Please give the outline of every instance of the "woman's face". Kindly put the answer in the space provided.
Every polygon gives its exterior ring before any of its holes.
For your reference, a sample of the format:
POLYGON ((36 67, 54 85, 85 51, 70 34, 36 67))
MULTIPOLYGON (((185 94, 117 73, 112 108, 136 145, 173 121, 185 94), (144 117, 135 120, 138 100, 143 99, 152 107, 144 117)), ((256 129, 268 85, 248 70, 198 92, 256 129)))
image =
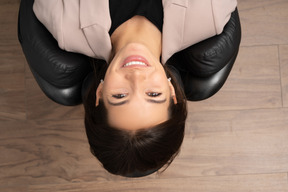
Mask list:
POLYGON ((114 57, 105 74, 104 83, 100 83, 97 89, 97 103, 101 97, 108 112, 108 121, 111 127, 112 126, 123 129, 134 130, 151 127, 168 120, 169 116, 168 109, 171 99, 175 94, 172 84, 168 81, 163 67, 158 58, 155 58, 153 55, 144 45, 136 43, 131 43, 119 50, 114 57))

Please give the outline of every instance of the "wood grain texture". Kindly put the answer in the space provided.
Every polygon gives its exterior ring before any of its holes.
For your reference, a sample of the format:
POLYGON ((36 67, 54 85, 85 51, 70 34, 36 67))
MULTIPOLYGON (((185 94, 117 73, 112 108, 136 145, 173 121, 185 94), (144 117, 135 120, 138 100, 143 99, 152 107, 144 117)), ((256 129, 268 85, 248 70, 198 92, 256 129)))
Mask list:
POLYGON ((278 174, 254 175, 229 176, 217 177, 203 177, 181 178, 177 178, 153 180, 137 180, 109 182, 89 183, 79 183, 68 185, 54 185, 30 186, 29 191, 32 192, 46 192, 50 191, 57 192, 83 192, 81 191, 90 192, 115 192, 113 191, 122 192, 173 192, 177 191, 186 192, 196 191, 209 192, 221 192, 226 191, 241 192, 245 191, 254 192, 269 192, 273 191, 282 192, 287 192, 288 187, 287 184, 287 175, 283 173, 278 174))
POLYGON ((240 11, 241 20, 242 28, 243 32, 242 45, 247 46, 263 45, 288 44, 288 38, 287 34, 288 28, 288 14, 287 9, 288 5, 288 1, 284 0, 238 0, 238 7, 240 11))
POLYGON ((189 117, 189 127, 187 128, 186 135, 181 151, 180 156, 176 158, 171 167, 159 177, 171 177, 175 176, 179 177, 204 176, 214 176, 253 174, 257 173, 260 174, 280 172, 288 172, 288 131, 287 127, 288 123, 288 109, 259 109, 261 110, 243 111, 229 111, 205 112, 195 113, 189 117))
POLYGON ((255 192, 288 192, 288 78, 288 0, 238 0, 238 6, 242 28, 242 41, 239 54, 231 73, 223 88, 215 96, 200 102, 188 102, 189 113, 186 125, 185 137, 180 154, 164 173, 156 173, 144 178, 131 179, 112 175, 105 171, 97 160, 91 155, 85 133, 83 119, 84 113, 83 106, 67 107, 56 104, 45 96, 37 84, 30 71, 17 39, 17 16, 20 0, 0 0, 0 158, 0 192, 58 192, 91 192, 97 191, 106 192, 119 191, 132 192, 143 191, 147 192, 162 191, 232 192, 244 191, 255 192))
POLYGON ((55 121, 42 121, 38 122, 34 121, 10 122, 3 122, 1 126, 0 147, 2 157, 0 161, 1 169, 0 180, 0 184, 6 184, 13 185, 16 178, 17 184, 44 184, 53 183, 53 184, 66 182, 99 180, 97 179, 103 177, 107 174, 91 154, 90 155, 87 139, 83 127, 83 120, 55 121))
POLYGON ((281 72, 281 79, 282 91, 283 105, 284 107, 288 107, 288 45, 279 46, 279 52, 281 72))
POLYGON ((0 4, 0 42, 0 120, 26 120, 26 106, 25 83, 25 66, 24 68, 25 59, 23 55, 16 36, 17 30, 16 20, 18 11, 19 3, 8 3, 5 1, 0 4))

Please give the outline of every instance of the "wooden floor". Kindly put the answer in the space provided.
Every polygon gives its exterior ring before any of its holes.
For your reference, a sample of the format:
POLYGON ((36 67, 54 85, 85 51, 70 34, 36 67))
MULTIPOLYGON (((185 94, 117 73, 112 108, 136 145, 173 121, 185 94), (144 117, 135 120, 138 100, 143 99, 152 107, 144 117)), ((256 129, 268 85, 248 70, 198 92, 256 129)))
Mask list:
POLYGON ((89 152, 83 124, 83 106, 69 107, 61 106, 51 101, 43 95, 32 76, 18 42, 16 34, 17 28, 17 13, 19 5, 19 0, 0 0, 0 158, 0 192, 46 192, 50 191, 73 192, 115 191, 126 192, 144 191, 183 192, 281 192, 288 191, 288 36, 288 0, 239 0, 238 5, 242 26, 243 34, 240 52, 232 72, 223 88, 216 95, 209 99, 201 102, 190 102, 186 134, 181 153, 164 173, 151 175, 140 179, 129 179, 111 175, 104 170, 89 152))

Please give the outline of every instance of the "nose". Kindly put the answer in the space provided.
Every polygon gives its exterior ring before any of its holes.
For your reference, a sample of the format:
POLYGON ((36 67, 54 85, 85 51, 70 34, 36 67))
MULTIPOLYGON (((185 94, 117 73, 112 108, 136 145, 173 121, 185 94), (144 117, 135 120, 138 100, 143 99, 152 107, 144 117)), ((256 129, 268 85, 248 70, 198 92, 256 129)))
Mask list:
POLYGON ((125 77, 129 82, 130 80, 130 83, 136 87, 140 83, 146 80, 148 75, 146 72, 139 70, 137 70, 133 69, 135 70, 131 71, 125 75, 125 77))

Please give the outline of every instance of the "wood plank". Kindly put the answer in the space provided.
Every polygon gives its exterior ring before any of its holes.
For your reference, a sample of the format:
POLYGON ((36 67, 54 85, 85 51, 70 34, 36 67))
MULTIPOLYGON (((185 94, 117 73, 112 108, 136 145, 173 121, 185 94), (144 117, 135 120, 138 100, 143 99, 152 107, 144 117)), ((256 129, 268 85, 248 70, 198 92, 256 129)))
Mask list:
POLYGON ((126 181, 104 182, 78 183, 73 183, 65 185, 49 185, 33 186, 29 186, 29 192, 46 192, 50 191, 57 192, 78 192, 82 191, 89 192, 110 192, 114 191, 121 192, 171 192, 179 191, 184 192, 189 192, 193 191, 202 192, 221 192, 226 191, 241 192, 245 191, 254 192, 269 192, 273 191, 282 192, 288 192, 287 175, 284 173, 280 173, 278 174, 252 175, 233 176, 213 177, 202 177, 180 178, 163 179, 145 180, 133 180, 126 181))
MULTIPOLYGON (((17 32, 17 20, 18 16, 19 4, 14 2, 16 0, 14 0, 8 3, 4 2, 0 4, 0 29, 0 45, 18 45, 17 32)), ((3 0, 5 1, 7 0, 3 0)))
POLYGON ((279 47, 279 55, 281 67, 281 73, 282 91, 283 105, 284 107, 288 107, 288 45, 284 45, 279 47))
POLYGON ((0 3, 1 7, 2 6, 5 4, 16 4, 14 3, 19 4, 21 0, 1 0, 0 3))
POLYGON ((25 63, 25 58, 19 45, 1 45, 1 42, 0 45, 0 74, 15 73, 24 73, 25 69, 24 65, 25 63))
POLYGON ((6 187, 2 188, 4 187, 0 187, 0 191, 3 192, 28 192, 28 186, 26 185, 22 186, 12 186, 6 187))
POLYGON ((258 47, 241 47, 240 50, 239 55, 226 82, 220 91, 210 98, 199 102, 189 102, 189 112, 199 111, 222 110, 256 109, 263 108, 277 108, 282 106, 280 71, 278 57, 278 46, 260 46, 258 47))
POLYGON ((238 5, 243 34, 242 43, 243 46, 267 45, 284 44, 288 44, 288 38, 287 34, 288 28, 288 11, 287 13, 288 6, 288 2, 285 0, 239 0, 238 5))
POLYGON ((0 66, 0 120, 22 120, 26 119, 26 97, 25 93, 24 58, 23 54, 16 37, 17 33, 17 16, 19 4, 20 3, 1 1, 0 12, 0 66))
MULTIPOLYGON (((0 72, 0 120, 25 120, 26 118, 26 103, 25 84, 25 80, 24 73, 12 73, 2 74, 0 72)), ((0 123, 0 127, 2 126, 0 123)))

